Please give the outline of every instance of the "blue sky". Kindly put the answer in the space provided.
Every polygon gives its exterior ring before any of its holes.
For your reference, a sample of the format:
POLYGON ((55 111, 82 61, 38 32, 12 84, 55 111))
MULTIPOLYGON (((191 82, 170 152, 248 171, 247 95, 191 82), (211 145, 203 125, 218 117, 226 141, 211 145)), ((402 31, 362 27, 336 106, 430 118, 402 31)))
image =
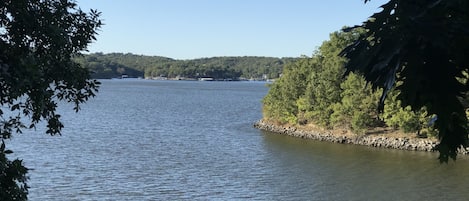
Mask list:
POLYGON ((105 24, 100 30, 96 41, 89 46, 89 51, 107 53, 116 52, 140 54, 154 56, 163 56, 178 59, 189 59, 218 56, 260 56, 283 57, 297 57, 303 55, 311 56, 320 44, 329 38, 330 33, 339 30, 346 25, 351 26, 361 23, 374 13, 380 11, 379 6, 385 3, 385 0, 374 0, 366 4, 361 0, 212 0, 77 0, 79 7, 86 11, 92 8, 102 12, 102 19, 105 24))

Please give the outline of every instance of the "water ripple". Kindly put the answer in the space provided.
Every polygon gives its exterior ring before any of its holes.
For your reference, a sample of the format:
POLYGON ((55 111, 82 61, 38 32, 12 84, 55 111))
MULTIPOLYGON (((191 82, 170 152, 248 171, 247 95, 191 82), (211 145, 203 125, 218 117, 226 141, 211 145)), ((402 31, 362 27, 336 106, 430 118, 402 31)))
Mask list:
POLYGON ((80 113, 74 114, 67 104, 62 109, 65 126, 63 137, 51 137, 31 131, 7 142, 20 158, 24 159, 27 166, 34 169, 30 172, 30 200, 333 200, 462 200, 469 195, 467 181, 469 161, 462 159, 455 164, 439 165, 434 154, 373 149, 363 147, 314 142, 261 132, 251 127, 252 123, 261 117, 261 100, 267 91, 263 83, 233 82, 189 82, 105 80, 97 98, 84 105, 80 113))

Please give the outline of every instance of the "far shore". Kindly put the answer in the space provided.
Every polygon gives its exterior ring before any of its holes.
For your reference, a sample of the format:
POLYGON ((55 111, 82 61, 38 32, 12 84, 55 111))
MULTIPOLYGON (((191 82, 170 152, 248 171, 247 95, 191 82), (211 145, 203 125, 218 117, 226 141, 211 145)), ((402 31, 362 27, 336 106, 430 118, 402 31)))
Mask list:
MULTIPOLYGON (((402 134, 394 132, 381 132, 369 133, 361 135, 355 134, 345 130, 328 130, 319 128, 313 125, 294 125, 282 124, 282 125, 263 119, 261 119, 254 124, 254 127, 263 130, 275 133, 287 135, 300 138, 344 144, 352 144, 383 148, 396 149, 414 151, 421 151, 432 152, 436 151, 435 148, 439 143, 437 139, 433 138, 420 138, 413 134, 402 134)), ((460 154, 469 154, 469 149, 462 149, 461 147, 460 154)))

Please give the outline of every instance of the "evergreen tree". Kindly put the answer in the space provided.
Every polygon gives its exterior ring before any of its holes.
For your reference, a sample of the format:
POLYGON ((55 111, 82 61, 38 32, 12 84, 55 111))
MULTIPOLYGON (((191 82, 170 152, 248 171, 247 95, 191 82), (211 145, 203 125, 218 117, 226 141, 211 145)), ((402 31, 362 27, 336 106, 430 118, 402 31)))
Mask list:
POLYGON ((372 91, 371 86, 367 86, 364 77, 351 73, 341 85, 341 101, 333 105, 334 112, 331 116, 331 123, 337 126, 344 126, 358 133, 362 133, 372 126, 376 126, 378 122, 377 115, 377 102, 379 99, 379 94, 372 91))
POLYGON ((264 106, 264 116, 275 119, 279 120, 283 123, 287 122, 292 123, 297 123, 298 119, 297 117, 298 111, 298 107, 296 103, 299 98, 304 94, 306 88, 306 84, 307 76, 310 71, 309 68, 311 67, 309 64, 310 59, 305 57, 294 63, 287 65, 284 69, 283 76, 271 85, 269 92, 263 100, 264 106))
POLYGON ((357 38, 360 31, 358 30, 355 32, 348 33, 342 32, 335 32, 330 35, 330 39, 322 44, 317 53, 313 57, 311 62, 318 66, 310 74, 305 96, 310 100, 310 105, 312 106, 312 110, 307 113, 313 122, 326 127, 331 127, 330 122, 331 116, 334 112, 333 105, 341 101, 341 97, 340 96, 341 90, 340 86, 344 79, 344 74, 345 70, 344 67, 346 60, 338 55, 342 49, 352 42, 357 38))

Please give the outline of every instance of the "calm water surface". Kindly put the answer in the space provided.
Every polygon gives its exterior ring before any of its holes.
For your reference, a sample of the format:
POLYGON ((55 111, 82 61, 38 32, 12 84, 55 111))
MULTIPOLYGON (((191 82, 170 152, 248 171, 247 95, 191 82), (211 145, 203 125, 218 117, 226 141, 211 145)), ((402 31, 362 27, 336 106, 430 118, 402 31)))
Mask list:
POLYGON ((45 135, 41 129, 18 136, 7 144, 30 168, 30 200, 469 200, 469 159, 464 157, 454 163, 439 165, 436 154, 426 153, 376 149, 350 145, 342 145, 304 140, 263 132, 252 128, 252 123, 261 118, 261 100, 268 90, 264 83, 240 82, 194 82, 127 80, 104 80, 98 96, 87 103, 77 115, 68 104, 61 108, 65 125, 62 136, 52 137, 45 135))

